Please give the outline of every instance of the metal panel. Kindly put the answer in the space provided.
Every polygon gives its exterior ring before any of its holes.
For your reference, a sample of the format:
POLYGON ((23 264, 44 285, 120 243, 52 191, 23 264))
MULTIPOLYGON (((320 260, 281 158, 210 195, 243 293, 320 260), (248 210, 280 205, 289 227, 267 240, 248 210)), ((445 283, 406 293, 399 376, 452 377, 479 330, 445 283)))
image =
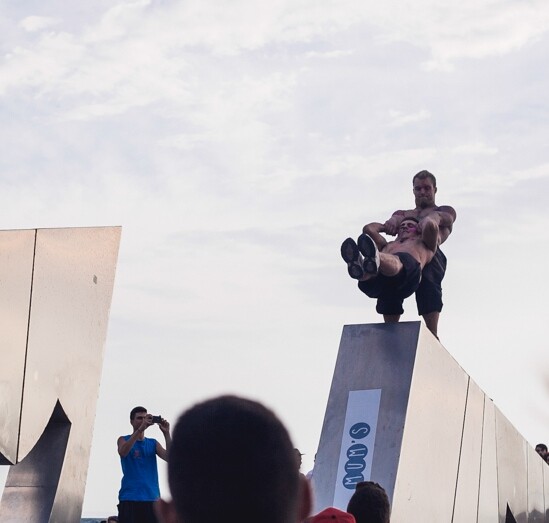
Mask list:
POLYGON ((0 506, 0 519, 8 522, 15 488, 27 498, 25 521, 30 523, 46 521, 40 515, 40 508, 35 504, 44 467, 54 467, 56 463, 53 455, 50 462, 32 458, 31 452, 44 432, 57 403, 71 424, 58 484, 49 521, 58 522, 78 521, 81 511, 89 458, 95 413, 120 234, 120 228, 53 229, 37 231, 26 366, 21 420, 19 450, 16 460, 25 466, 11 468, 0 506), (27 468, 35 473, 22 473, 27 468))
MULTIPOLYGON (((514 428, 422 324, 406 324, 345 326, 343 333, 319 447, 314 476, 317 498, 316 511, 332 504, 339 464, 345 463, 344 471, 357 478, 356 470, 362 466, 357 460, 353 430, 343 431, 344 423, 353 428, 358 426, 357 420, 368 417, 365 406, 368 402, 356 403, 349 391, 358 391, 366 397, 375 396, 374 391, 381 391, 373 460, 371 478, 385 487, 392 502, 392 522, 399 523, 414 521, 465 523, 530 523, 543 521, 544 502, 549 506, 549 467, 545 466, 514 428), (351 447, 341 446, 344 439, 351 447)), ((549 523, 548 507, 545 521, 549 523)))
POLYGON ((40 439, 28 456, 16 466, 12 468, 6 484, 5 494, 2 499, 2 523, 39 522, 48 522, 55 499, 70 432, 71 425, 58 403, 48 424, 40 439))
POLYGON ((382 389, 377 433, 371 479, 382 484, 391 500, 397 470, 406 409, 420 326, 420 322, 405 322, 398 324, 351 325, 344 327, 316 459, 314 472, 315 512, 332 505, 349 391, 369 389, 382 389))
POLYGON ((465 417, 461 446, 455 499, 452 523, 471 523, 476 521, 478 509, 478 490, 480 475, 483 418, 484 410, 484 395, 481 389, 469 378, 465 417))
POLYGON ((498 495, 497 472, 496 445, 496 432, 495 409, 493 402, 485 395, 484 404, 484 416, 482 434, 482 444, 478 510, 478 523, 498 523, 499 519, 498 512, 498 495))
POLYGON ((438 341, 422 326, 411 387, 393 503, 392 521, 398 522, 413 521, 444 522, 451 521, 452 515, 468 383, 468 377, 438 341))
POLYGON ((547 468, 547 463, 544 462, 535 450, 535 449, 528 445, 527 448, 527 461, 528 465, 527 469, 528 473, 527 480, 528 523, 541 523, 545 522, 544 509, 544 495, 543 472, 543 468, 547 468))
POLYGON ((496 443, 499 511, 500 523, 505 523, 508 507, 517 523, 527 523, 527 508, 528 504, 527 495, 527 444, 517 431, 496 407, 496 443))
POLYGON ((29 313, 32 271, 35 235, 35 229, 24 231, 0 231, 0 353, 2 359, 0 369, 0 464, 16 463, 22 395, 23 391, 23 380, 29 313))
POLYGON ((548 466, 542 467, 543 471, 544 492, 545 512, 545 519, 546 523, 549 523, 549 464, 548 466))

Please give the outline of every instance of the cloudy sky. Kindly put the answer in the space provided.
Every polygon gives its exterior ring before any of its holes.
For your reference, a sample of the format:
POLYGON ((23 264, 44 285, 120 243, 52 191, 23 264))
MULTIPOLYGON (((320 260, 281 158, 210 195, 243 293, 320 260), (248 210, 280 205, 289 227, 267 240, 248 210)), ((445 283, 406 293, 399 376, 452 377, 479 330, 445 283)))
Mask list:
MULTIPOLYGON (((427 168, 438 177, 437 203, 455 206, 459 219, 444 249, 449 261, 439 333, 443 344, 531 443, 549 440, 549 377, 546 346, 549 238, 549 217, 545 207, 549 190, 549 72, 549 5, 546 1, 465 0, 461 2, 372 0, 231 0, 156 0, 73 2, 27 0, 0 4, 0 213, 3 229, 70 226, 122 225, 123 231, 83 515, 102 516, 114 513, 121 474, 116 449, 116 437, 129 432, 128 411, 138 403, 174 421, 179 411, 213 394, 232 392, 257 398, 274 408, 288 426, 309 470, 317 446, 343 324, 379 322, 373 303, 355 288, 338 253, 341 241, 368 222, 385 220, 394 209, 412 207, 411 176, 427 168)), ((414 301, 408 299, 405 320, 417 320, 414 301)))

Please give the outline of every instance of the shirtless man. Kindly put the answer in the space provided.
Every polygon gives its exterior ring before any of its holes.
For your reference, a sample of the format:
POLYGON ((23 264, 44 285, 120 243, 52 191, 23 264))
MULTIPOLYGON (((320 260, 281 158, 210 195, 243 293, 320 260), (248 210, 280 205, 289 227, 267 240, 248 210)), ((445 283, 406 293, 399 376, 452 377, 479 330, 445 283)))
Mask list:
MULTIPOLYGON (((413 178, 413 189, 416 207, 410 210, 397 210, 384 224, 385 233, 389 235, 395 235, 402 220, 406 217, 413 217, 419 220, 421 228, 424 219, 428 217, 439 225, 439 244, 443 244, 452 231, 453 224, 456 219, 456 211, 450 206, 436 206, 435 199, 437 189, 435 176, 428 171, 424 170, 417 173, 413 178)), ((438 248, 431 262, 426 265, 422 273, 422 280, 416 292, 416 301, 419 315, 423 317, 427 327, 437 336, 438 322, 440 313, 442 309, 442 291, 441 282, 444 277, 446 268, 446 258, 442 251, 438 248)), ((393 313, 384 315, 385 322, 398 322, 403 311, 401 307, 393 313)))
POLYGON ((380 233, 386 232, 385 224, 375 222, 364 226, 364 233, 358 239, 358 244, 351 238, 346 238, 341 247, 341 254, 348 267, 349 276, 358 280, 359 289, 370 297, 377 298, 376 312, 384 315, 385 322, 391 322, 393 315, 402 310, 402 301, 415 292, 420 283, 423 269, 433 258, 439 243, 439 227, 437 221, 428 217, 423 218, 420 225, 417 218, 411 217, 402 220, 398 228, 396 241, 388 242, 380 233))

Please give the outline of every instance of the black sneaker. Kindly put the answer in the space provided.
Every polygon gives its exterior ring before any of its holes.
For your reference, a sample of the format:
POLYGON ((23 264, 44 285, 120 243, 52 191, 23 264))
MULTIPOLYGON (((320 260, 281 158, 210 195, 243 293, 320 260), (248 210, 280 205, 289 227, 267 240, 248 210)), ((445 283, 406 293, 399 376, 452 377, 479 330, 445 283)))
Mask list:
POLYGON ((363 264, 362 266, 363 270, 366 274, 375 275, 378 273, 380 262, 379 252, 373 239, 369 236, 365 234, 361 234, 358 239, 358 249, 364 258, 363 264))
POLYGON ((355 241, 351 238, 347 238, 341 245, 341 256, 348 266, 348 272, 351 278, 356 279, 361 279, 364 275, 359 249, 355 241))

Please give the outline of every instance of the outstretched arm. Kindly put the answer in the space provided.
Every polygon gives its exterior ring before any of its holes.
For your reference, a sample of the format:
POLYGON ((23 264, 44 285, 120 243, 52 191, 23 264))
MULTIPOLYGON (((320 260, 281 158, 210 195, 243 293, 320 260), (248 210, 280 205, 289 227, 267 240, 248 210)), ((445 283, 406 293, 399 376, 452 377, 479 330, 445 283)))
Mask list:
POLYGON ((363 232, 369 236, 373 239, 379 251, 382 251, 387 244, 387 240, 379 233, 385 232, 385 225, 377 222, 373 222, 368 224, 363 227, 363 232))

